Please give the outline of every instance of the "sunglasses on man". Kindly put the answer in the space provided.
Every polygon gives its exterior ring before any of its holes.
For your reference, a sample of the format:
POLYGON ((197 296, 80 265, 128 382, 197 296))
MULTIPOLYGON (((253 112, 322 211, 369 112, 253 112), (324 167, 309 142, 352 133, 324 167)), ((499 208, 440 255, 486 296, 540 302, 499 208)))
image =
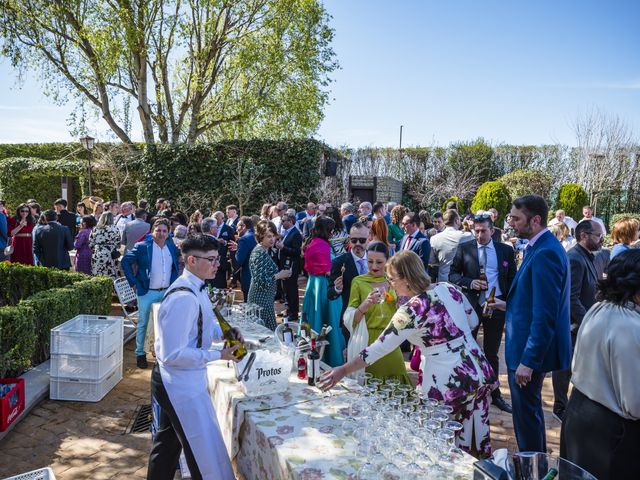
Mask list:
POLYGON ((363 245, 367 242, 367 239, 365 238, 361 238, 351 237, 350 240, 351 243, 355 245, 355 244, 359 243, 363 245))

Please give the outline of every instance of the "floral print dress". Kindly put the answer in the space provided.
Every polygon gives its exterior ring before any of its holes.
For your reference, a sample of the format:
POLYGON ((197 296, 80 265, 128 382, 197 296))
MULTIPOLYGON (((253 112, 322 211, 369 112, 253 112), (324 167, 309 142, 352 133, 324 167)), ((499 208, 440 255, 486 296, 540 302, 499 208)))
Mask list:
POLYGON ((278 269, 276 265, 265 248, 258 245, 251 253, 249 262, 249 266, 251 273, 251 282, 248 294, 247 302, 259 305, 262 309, 260 315, 267 328, 274 331, 277 326, 274 307, 274 302, 277 286, 274 276, 278 273, 278 269))
POLYGON ((91 261, 92 271, 93 275, 117 278, 117 272, 115 262, 111 255, 113 250, 119 247, 121 238, 118 228, 114 225, 110 225, 103 228, 93 228, 89 237, 89 246, 93 252, 91 261))
POLYGON ((457 436, 456 443, 461 449, 470 452, 474 445, 481 458, 491 456, 488 415, 490 392, 499 385, 497 377, 471 333, 471 328, 477 324, 477 315, 466 298, 452 284, 438 283, 431 289, 412 298, 396 312, 388 326, 376 342, 363 350, 360 355, 368 365, 383 357, 407 340, 421 349, 423 378, 421 388, 430 398, 441 401, 453 408, 453 417, 464 426, 457 436))

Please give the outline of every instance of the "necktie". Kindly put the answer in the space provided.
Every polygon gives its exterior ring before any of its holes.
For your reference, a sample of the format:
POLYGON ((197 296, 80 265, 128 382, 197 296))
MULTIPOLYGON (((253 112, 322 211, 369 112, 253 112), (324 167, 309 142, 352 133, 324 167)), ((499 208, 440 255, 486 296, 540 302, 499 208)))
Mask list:
POLYGON ((358 271, 360 275, 367 273, 367 268, 365 259, 359 259, 357 263, 358 263, 358 271))
POLYGON ((407 250, 409 250, 409 247, 411 243, 412 239, 412 235, 409 235, 407 238, 404 249, 407 250))
MULTIPOLYGON (((479 264, 481 268, 485 270, 485 278, 486 276, 486 265, 487 261, 486 250, 486 246, 484 245, 480 245, 479 264)), ((481 290, 479 296, 479 303, 480 305, 484 304, 484 303, 486 299, 486 290, 481 290)))

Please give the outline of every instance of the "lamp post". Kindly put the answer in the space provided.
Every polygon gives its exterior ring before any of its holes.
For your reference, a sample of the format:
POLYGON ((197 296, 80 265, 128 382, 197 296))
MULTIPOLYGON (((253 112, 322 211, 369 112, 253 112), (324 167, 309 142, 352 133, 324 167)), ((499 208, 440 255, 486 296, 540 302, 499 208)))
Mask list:
POLYGON ((95 144, 95 139, 89 136, 85 136, 79 139, 82 145, 88 152, 88 195, 91 197, 92 193, 91 166, 92 150, 95 144))

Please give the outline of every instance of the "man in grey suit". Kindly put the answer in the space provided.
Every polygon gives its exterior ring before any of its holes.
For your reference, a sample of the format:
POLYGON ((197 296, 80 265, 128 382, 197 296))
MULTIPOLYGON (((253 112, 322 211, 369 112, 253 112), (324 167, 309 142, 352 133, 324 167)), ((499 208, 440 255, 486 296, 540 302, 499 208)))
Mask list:
POLYGON ((475 238, 471 232, 465 232, 460 230, 461 220, 457 211, 453 209, 448 209, 443 215, 443 219, 446 229, 430 238, 431 248, 431 254, 429 264, 438 268, 437 282, 449 282, 449 271, 459 244, 467 241, 471 241, 475 238))
MULTIPOLYGON (((600 255, 604 234, 601 225, 594 221, 586 220, 579 223, 575 229, 577 244, 567 252, 570 267, 571 279, 570 308, 572 349, 574 348, 578 330, 586 313, 596 301, 597 282, 602 278, 607 265, 606 255, 600 255)), ((568 400, 567 396, 569 384, 571 377, 571 368, 564 370, 554 371, 552 375, 554 394, 553 416, 562 421, 568 400)))
POLYGON ((47 222, 47 224, 37 229, 35 235, 33 245, 33 252, 36 256, 41 266, 65 270, 69 270, 71 266, 70 259, 68 251, 74 248, 71 233, 67 227, 60 224, 57 220, 58 216, 54 210, 47 210, 43 214, 47 222))
POLYGON ((132 250, 137 242, 141 241, 142 237, 149 232, 149 225, 147 222, 147 214, 146 210, 142 208, 138 208, 135 213, 135 219, 125 224, 122 235, 121 244, 125 246, 125 252, 132 250))

